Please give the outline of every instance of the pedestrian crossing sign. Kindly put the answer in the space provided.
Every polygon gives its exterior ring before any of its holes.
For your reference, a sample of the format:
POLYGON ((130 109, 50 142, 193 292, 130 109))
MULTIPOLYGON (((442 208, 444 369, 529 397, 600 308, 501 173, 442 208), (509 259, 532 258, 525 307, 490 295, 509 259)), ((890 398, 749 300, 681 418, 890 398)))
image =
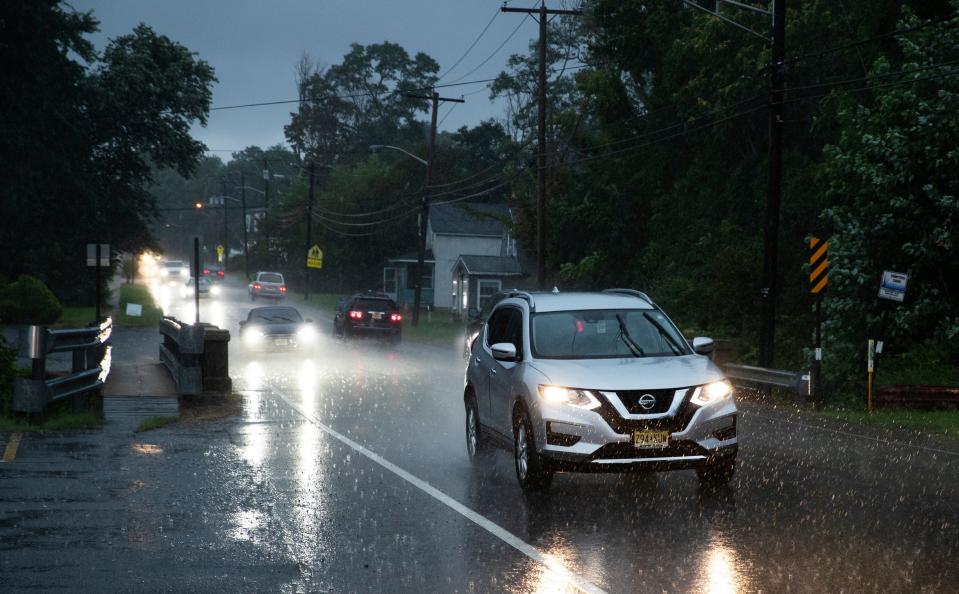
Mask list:
POLYGON ((320 247, 314 244, 307 252, 307 267, 310 268, 322 269, 323 265, 323 253, 320 247))

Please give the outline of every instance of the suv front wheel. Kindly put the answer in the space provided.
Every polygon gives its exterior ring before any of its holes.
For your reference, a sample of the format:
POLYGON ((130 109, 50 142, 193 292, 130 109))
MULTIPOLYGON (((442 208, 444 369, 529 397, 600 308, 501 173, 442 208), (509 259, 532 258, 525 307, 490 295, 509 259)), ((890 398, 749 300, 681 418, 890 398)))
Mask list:
POLYGON ((514 414, 513 426, 514 442, 514 460, 517 478, 524 492, 540 491, 548 488, 551 482, 553 473, 547 466, 541 455, 536 452, 535 445, 535 439, 528 413, 524 408, 514 414))

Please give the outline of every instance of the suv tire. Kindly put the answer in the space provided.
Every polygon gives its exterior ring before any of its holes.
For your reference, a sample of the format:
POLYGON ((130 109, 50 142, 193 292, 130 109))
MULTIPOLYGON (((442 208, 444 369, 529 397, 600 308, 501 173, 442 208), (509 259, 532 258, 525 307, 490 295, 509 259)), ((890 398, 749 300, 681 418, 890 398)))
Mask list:
POLYGON ((545 461, 535 448, 535 439, 528 413, 525 409, 519 409, 514 414, 513 424, 514 444, 514 464, 518 481, 522 490, 527 493, 545 490, 549 487, 552 479, 553 473, 547 466, 545 461))
POLYGON ((477 463, 483 455, 489 453, 490 449, 489 445, 484 438, 480 424, 477 403, 474 395, 471 390, 467 395, 465 401, 466 422, 465 423, 465 433, 468 456, 471 462, 477 463))
POLYGON ((697 474, 700 481, 703 486, 713 488, 726 486, 732 480, 735 470, 735 456, 728 456, 707 462, 703 467, 697 469, 697 474))

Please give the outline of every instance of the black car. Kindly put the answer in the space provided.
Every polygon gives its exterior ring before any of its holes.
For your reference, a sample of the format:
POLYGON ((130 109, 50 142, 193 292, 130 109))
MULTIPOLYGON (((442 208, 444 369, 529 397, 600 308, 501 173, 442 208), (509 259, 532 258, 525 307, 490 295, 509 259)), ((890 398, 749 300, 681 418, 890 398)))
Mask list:
POLYGON ((318 331, 310 318, 304 320, 294 307, 272 306, 255 308, 249 311, 247 319, 240 322, 240 338, 245 349, 259 351, 311 351, 318 341, 318 331))
POLYGON ((358 336, 376 336, 386 338, 395 343, 400 342, 402 334, 402 323, 403 317, 395 303, 387 294, 368 292, 353 295, 340 301, 334 321, 333 335, 347 339, 358 336))

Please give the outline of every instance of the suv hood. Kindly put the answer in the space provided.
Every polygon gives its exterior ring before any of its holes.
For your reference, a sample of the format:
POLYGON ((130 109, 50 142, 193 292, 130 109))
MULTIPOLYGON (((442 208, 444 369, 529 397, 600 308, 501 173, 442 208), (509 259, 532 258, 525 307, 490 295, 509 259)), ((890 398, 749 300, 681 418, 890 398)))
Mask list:
POLYGON ((567 387, 608 391, 624 390, 677 388, 703 384, 725 378, 723 373, 708 357, 697 355, 686 355, 675 357, 659 357, 592 359, 541 359, 531 362, 531 366, 545 375, 551 384, 567 387))

